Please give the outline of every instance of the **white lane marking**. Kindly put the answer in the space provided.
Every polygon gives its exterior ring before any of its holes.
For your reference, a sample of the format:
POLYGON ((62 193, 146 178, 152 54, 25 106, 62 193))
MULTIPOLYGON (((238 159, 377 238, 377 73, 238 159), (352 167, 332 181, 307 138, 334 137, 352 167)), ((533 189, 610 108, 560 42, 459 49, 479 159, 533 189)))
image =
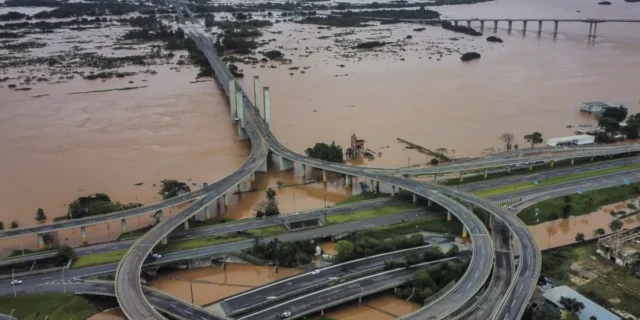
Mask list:
POLYGON ((187 310, 183 310, 187 313, 193 315, 193 313, 187 310))

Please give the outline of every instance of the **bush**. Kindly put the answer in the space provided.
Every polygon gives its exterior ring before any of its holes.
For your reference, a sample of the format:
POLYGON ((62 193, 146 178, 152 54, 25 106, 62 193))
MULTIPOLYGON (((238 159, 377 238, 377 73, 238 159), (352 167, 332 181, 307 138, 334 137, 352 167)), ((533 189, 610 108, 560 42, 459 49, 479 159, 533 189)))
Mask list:
POLYGON ((332 162, 343 163, 343 152, 341 146, 335 144, 333 141, 330 146, 325 143, 316 143, 313 148, 306 148, 305 152, 307 156, 318 159, 332 162))
POLYGON ((464 54, 463 54, 460 59, 463 61, 469 61, 477 59, 478 59, 482 56, 479 53, 475 52, 468 52, 464 54))

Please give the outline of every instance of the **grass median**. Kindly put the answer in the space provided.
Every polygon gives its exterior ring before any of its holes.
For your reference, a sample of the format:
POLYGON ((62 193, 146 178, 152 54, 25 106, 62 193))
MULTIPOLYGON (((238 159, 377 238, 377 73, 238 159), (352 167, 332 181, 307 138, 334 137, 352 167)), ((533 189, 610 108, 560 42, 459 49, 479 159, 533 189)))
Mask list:
POLYGON ((329 225, 345 223, 359 220, 368 219, 381 216, 407 211, 418 208, 422 207, 422 205, 414 203, 403 203, 382 207, 372 209, 360 210, 348 213, 333 215, 327 217, 327 224, 329 225))
POLYGON ((119 262, 125 254, 127 250, 117 250, 119 251, 114 251, 96 254, 77 257, 73 260, 71 267, 72 269, 77 268, 82 268, 119 262))
POLYGON ((262 237, 273 236, 289 232, 289 230, 283 225, 277 225, 273 226, 270 226, 264 227, 248 230, 244 233, 251 235, 255 237, 262 237))
POLYGON ((36 294, 20 295, 14 299, 13 295, 0 297, 0 314, 4 314, 8 315, 14 310, 12 316, 18 319, 43 319, 48 316, 51 319, 86 319, 101 311, 84 298, 73 294, 53 293, 40 293, 36 294))
POLYGON ((533 181, 486 189, 472 192, 474 194, 481 197, 489 197, 513 192, 525 190, 572 181, 595 177, 608 174, 632 170, 640 168, 640 164, 635 164, 622 167, 615 167, 589 171, 558 177, 554 177, 547 180, 539 180, 537 185, 533 181))
POLYGON ((446 216, 439 217, 429 217, 421 219, 390 225, 380 226, 358 232, 361 237, 371 237, 377 239, 383 239, 390 238, 394 236, 411 234, 423 231, 427 231, 460 235, 462 234, 462 225, 456 218, 451 221, 447 221, 446 216))
POLYGON ((340 205, 349 204, 361 201, 370 200, 383 197, 388 197, 391 195, 387 193, 364 192, 359 194, 351 196, 350 197, 340 201, 336 202, 336 205, 340 205))
MULTIPOLYGON (((578 216, 588 214, 596 211, 601 207, 630 199, 640 195, 640 183, 633 183, 629 185, 616 186, 600 189, 587 191, 577 194, 568 195, 571 199, 571 211, 568 213, 572 216, 578 216)), ((545 200, 528 207, 521 211, 518 216, 526 225, 533 225, 551 220, 552 213, 562 214, 565 203, 565 196, 545 200), (538 212, 537 217, 534 209, 538 208, 538 212)))
POLYGON ((226 235, 222 235, 220 236, 212 236, 200 237, 187 240, 169 242, 167 245, 158 245, 154 251, 156 253, 167 253, 177 251, 189 250, 218 245, 233 242, 243 241, 249 239, 245 237, 226 235))

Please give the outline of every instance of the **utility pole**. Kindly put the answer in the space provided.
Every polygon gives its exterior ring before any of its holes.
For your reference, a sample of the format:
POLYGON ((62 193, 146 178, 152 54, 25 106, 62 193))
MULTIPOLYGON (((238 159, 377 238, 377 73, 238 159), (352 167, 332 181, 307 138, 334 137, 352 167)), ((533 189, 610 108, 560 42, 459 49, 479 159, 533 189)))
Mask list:
POLYGON ((191 295, 192 305, 195 305, 193 292, 192 281, 192 274, 190 270, 189 272, 189 277, 190 291, 191 295))
POLYGON ((325 225, 327 225, 327 221, 326 204, 326 196, 327 198, 326 188, 324 191, 324 219, 325 225))
POLYGON ((18 298, 17 297, 15 286, 15 283, 13 282, 14 278, 14 270, 12 267, 12 285, 14 294, 14 298, 18 298))

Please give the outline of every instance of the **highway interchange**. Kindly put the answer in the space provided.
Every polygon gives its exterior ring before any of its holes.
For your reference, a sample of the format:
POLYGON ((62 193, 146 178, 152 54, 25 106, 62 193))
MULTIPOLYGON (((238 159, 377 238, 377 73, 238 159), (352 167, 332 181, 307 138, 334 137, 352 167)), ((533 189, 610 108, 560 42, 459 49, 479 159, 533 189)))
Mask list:
MULTIPOLYGON (((425 314, 441 318, 452 313, 474 297, 489 277, 495 256, 493 241, 483 223, 461 202, 480 207, 495 215, 514 235, 520 246, 521 252, 520 264, 499 306, 495 319, 518 319, 524 311, 538 277, 541 257, 535 240, 526 227, 519 219, 503 208, 488 200, 476 197, 464 191, 464 187, 455 189, 390 175, 395 174, 430 174, 520 164, 523 159, 507 157, 500 159, 470 161, 431 169, 365 169, 311 159, 288 150, 276 140, 255 108, 242 91, 239 113, 244 113, 240 124, 251 141, 252 151, 246 163, 228 177, 181 198, 106 216, 92 217, 90 223, 100 223, 170 207, 191 200, 196 200, 184 210, 164 220, 136 241, 116 268, 115 294, 125 314, 131 319, 165 319, 154 306, 158 298, 140 285, 140 271, 152 249, 179 225, 214 201, 220 198, 259 169, 266 159, 269 151, 289 161, 297 162, 316 168, 377 181, 398 187, 435 202, 446 208, 462 222, 471 237, 473 254, 468 270, 452 290, 443 296, 440 300, 407 318, 423 319, 425 314)), ((278 238, 285 241, 322 236, 331 227, 331 232, 356 230, 382 224, 388 224, 416 217, 414 212, 388 216, 283 235, 278 238), (304 232, 314 233, 302 236, 304 232)), ((191 30, 190 35, 209 59, 221 85, 229 95, 229 80, 233 80, 225 66, 213 55, 210 41, 191 30)), ((47 225, 38 230, 26 228, 0 234, 0 238, 4 238, 75 227, 88 222, 79 220, 47 225), (52 225, 54 229, 45 229, 52 225)), ((537 192, 580 188, 589 189, 596 186, 588 178, 583 181, 536 188, 537 192)), ((637 145, 606 149, 586 149, 578 151, 582 157, 618 152, 636 151, 637 145)), ((536 160, 548 162, 579 157, 573 153, 558 152, 551 155, 540 156, 536 160)), ((635 171, 608 175, 607 181, 620 183, 621 177, 635 181, 639 175, 635 171)), ((216 253, 244 249, 249 241, 219 245, 228 249, 216 253)), ((194 251, 173 254, 177 257, 182 254, 192 258, 194 251)), ((531 190, 521 191, 524 196, 531 194, 531 190)), ((109 266, 98 267, 94 270, 107 270, 109 266)), ((26 279, 25 284, 31 284, 30 279, 26 279)), ((602 183, 598 182, 596 187, 602 187, 602 183)), ((40 280, 44 277, 33 277, 40 280)))

